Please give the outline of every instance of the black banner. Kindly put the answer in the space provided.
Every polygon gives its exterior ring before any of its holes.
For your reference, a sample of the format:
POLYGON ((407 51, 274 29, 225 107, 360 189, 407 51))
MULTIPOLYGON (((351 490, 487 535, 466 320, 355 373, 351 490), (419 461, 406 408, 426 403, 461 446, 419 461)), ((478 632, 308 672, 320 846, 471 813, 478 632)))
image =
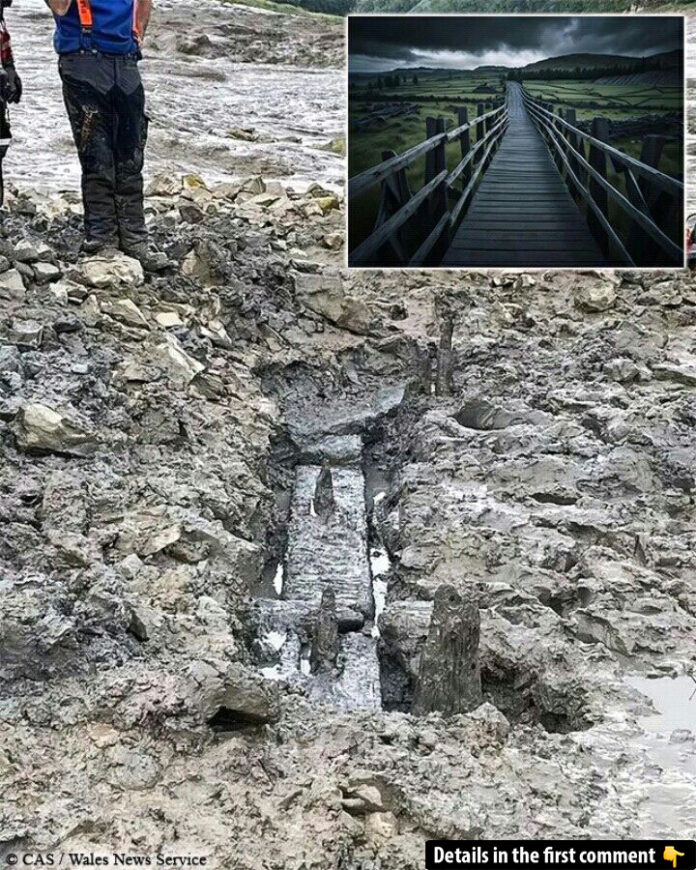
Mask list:
POLYGON ((539 868, 543 870, 627 870, 696 870, 696 841, 690 840, 537 840, 431 840, 426 842, 425 867, 429 870, 490 870, 494 868, 539 868))

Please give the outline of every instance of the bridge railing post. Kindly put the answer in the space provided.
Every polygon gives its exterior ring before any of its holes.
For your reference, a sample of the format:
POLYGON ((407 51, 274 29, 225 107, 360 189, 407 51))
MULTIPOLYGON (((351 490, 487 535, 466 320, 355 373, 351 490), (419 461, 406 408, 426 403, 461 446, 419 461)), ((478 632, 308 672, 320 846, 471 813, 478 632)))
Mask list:
MULTIPOLYGON (((470 150, 471 137, 469 128, 460 135, 461 158, 464 159, 470 150)), ((462 190, 464 190, 471 176, 471 163, 468 163, 461 173, 461 182, 462 190)), ((460 126, 464 124, 468 123, 468 107, 460 107, 458 110, 458 122, 460 126)))
MULTIPOLYGON (((448 209, 447 188, 443 180, 433 191, 424 204, 424 212, 427 222, 428 231, 432 230, 437 222, 448 209)), ((437 175, 447 168, 446 149, 446 143, 444 140, 426 155, 425 180, 426 185, 437 175)), ((426 139, 445 132, 445 119, 441 117, 426 117, 426 139)))
MULTIPOLYGON (((580 144, 578 135, 567 129, 564 134, 569 147, 567 152, 570 165, 574 173, 580 178, 578 160, 572 149, 579 149, 580 144)), ((575 107, 566 108, 565 119, 567 123, 575 127, 577 123, 575 107)), ((570 184, 571 193, 577 197, 580 193, 571 181, 570 184)))
MULTIPOLYGON (((609 211, 607 190, 591 176, 588 187, 590 195, 601 211, 608 220, 609 211)), ((609 252, 608 235, 593 211, 588 210, 588 223, 595 238, 606 256, 609 252)), ((590 143, 588 162, 603 178, 607 179, 607 157, 605 152, 594 144, 590 143)), ((592 122, 591 135, 601 141, 608 141, 608 119, 600 117, 595 117, 592 122)))
MULTIPOLYGON (((485 134, 484 128, 485 122, 481 121, 477 121, 476 128, 476 139, 479 143, 485 134)), ((484 114, 484 102, 477 103, 476 113, 478 118, 479 117, 484 114)), ((482 150, 480 149, 475 156, 475 161, 478 162, 482 156, 482 150)))

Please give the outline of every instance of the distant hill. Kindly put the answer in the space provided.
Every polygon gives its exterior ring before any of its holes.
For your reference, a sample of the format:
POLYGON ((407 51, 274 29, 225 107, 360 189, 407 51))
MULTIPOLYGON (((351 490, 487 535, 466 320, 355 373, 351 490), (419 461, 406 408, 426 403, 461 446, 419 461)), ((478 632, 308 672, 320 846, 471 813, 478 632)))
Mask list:
MULTIPOLYGON (((527 71, 534 71, 548 69, 558 70, 582 68, 587 69, 621 67, 639 63, 643 60, 639 57, 598 54, 579 53, 549 58, 526 65, 522 70, 527 71)), ((682 52, 677 50, 654 55, 645 60, 658 65, 662 69, 674 69, 682 65, 682 52)))

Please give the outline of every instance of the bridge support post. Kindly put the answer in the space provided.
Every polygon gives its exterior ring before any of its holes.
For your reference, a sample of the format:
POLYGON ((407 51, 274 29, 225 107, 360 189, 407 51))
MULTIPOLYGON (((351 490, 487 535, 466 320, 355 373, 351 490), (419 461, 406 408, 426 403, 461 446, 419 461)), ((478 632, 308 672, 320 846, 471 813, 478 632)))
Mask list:
MULTIPOLYGON (((447 187, 443 182, 437 186, 424 204, 425 214, 428 231, 432 230, 442 216, 448 209, 447 187)), ((426 155, 425 184, 427 184, 443 170, 447 169, 446 152, 446 145, 444 141, 426 155)), ((445 118, 426 117, 426 139, 445 132, 445 118)), ((438 256, 437 246, 432 251, 438 256)))
MULTIPOLYGON (((645 178, 638 178, 627 168, 623 173, 626 180, 627 195, 632 204, 649 216, 670 236, 678 238, 683 222, 683 204, 680 197, 676 197, 657 189, 645 178)), ((628 249, 637 265, 660 263, 660 246, 633 221, 628 240, 628 249)), ((643 140, 640 161, 657 169, 666 138, 659 135, 646 135, 643 140)), ((670 266, 675 263, 666 261, 670 266)))
MULTIPOLYGON (((609 255, 609 240, 606 232, 593 212, 589 211, 588 216, 588 223, 592 233, 605 255, 609 255)), ((588 187, 590 195, 604 215, 608 219, 608 192, 591 176, 588 187)), ((606 153, 595 145, 590 144, 588 162, 605 180, 607 177, 607 160, 606 153)), ((592 120, 591 135, 601 141, 608 141, 608 122, 606 118, 596 117, 592 120)))
MULTIPOLYGON (((567 152, 571 169, 581 181, 580 167, 577 159, 574 154, 572 149, 580 150, 582 147, 582 142, 576 134, 567 130, 565 132, 565 138, 569 145, 567 152)), ((575 127, 577 124, 576 112, 575 108, 570 107, 566 109, 565 116, 566 122, 575 127)), ((572 194, 577 198, 579 196, 579 192, 573 183, 569 181, 569 186, 572 194)))
MULTIPOLYGON (((460 135, 461 156, 464 160, 470 149, 470 130, 468 129, 460 135)), ((461 182, 462 190, 464 190, 471 176, 471 162, 463 170, 461 176, 461 182)), ((460 107, 458 110, 458 122, 460 126, 468 122, 468 107, 460 107)))
MULTIPOLYGON (((479 120, 476 125, 476 137, 478 143, 484 136, 484 126, 485 122, 479 120)), ((484 103, 478 103, 476 112, 478 117, 484 114, 484 103)), ((483 151, 479 150, 474 159, 476 163, 481 159, 483 151)))

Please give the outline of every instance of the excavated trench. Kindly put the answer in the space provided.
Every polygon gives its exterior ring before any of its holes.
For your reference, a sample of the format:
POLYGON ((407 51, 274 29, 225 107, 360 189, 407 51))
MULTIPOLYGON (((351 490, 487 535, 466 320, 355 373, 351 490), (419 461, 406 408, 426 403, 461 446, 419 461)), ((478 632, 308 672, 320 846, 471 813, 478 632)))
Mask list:
MULTIPOLYGON (((282 408, 286 426, 276 436, 269 465, 269 480, 276 493, 274 520, 267 539, 268 558, 249 619, 253 658, 267 679, 285 681, 315 702, 346 710, 380 708, 411 713, 423 650, 432 623, 433 601, 414 593, 411 572, 401 564, 399 517, 402 466, 414 459, 411 435, 418 423, 452 388, 451 324, 445 323, 440 347, 399 346, 386 366, 383 353, 374 360, 359 355, 343 360, 341 370, 328 372, 303 365, 266 373, 265 390, 282 408), (337 399, 326 400, 326 381, 343 384, 337 399), (346 369, 356 376, 345 380, 346 369)), ((514 722, 539 723, 548 731, 565 732, 588 728, 592 723, 585 715, 582 698, 549 697, 534 666, 507 659, 486 644, 485 629, 489 603, 484 589, 479 591, 484 634, 480 657, 482 695, 514 722)), ((494 419, 489 409, 462 404, 457 415, 479 429, 511 421, 494 419)))

